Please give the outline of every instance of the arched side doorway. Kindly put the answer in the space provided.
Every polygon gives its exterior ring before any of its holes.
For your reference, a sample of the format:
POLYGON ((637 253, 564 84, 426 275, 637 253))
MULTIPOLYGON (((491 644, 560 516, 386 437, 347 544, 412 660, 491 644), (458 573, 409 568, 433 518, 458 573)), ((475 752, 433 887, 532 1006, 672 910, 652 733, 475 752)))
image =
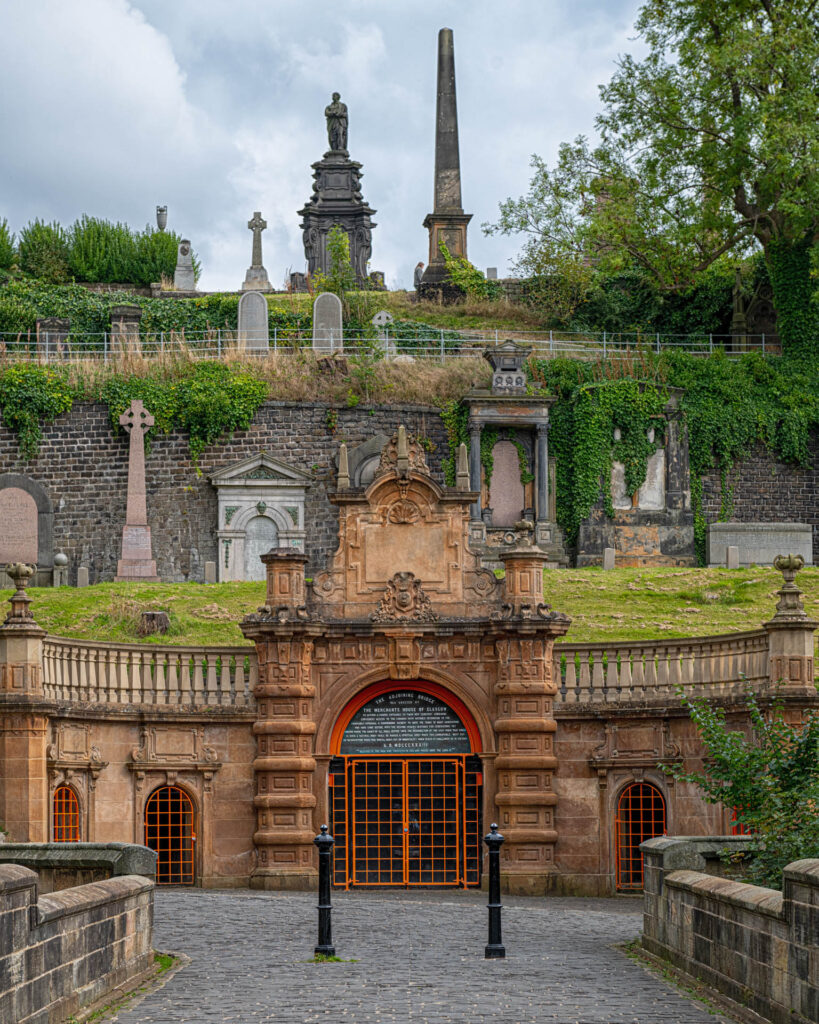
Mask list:
POLYGON ((617 890, 641 890, 643 886, 643 859, 639 844, 649 839, 663 835, 666 831, 666 806, 664 797, 656 786, 645 782, 635 782, 626 786, 620 795, 618 802, 615 823, 616 884, 617 890))
POLYGON ((194 847, 195 841, 193 804, 187 793, 179 786, 166 786, 158 787, 150 796, 146 804, 144 822, 144 840, 146 845, 157 853, 157 884, 194 885, 194 847))
POLYGON ((444 688, 428 682, 389 682, 371 685, 349 703, 337 720, 331 742, 330 803, 335 841, 334 882, 339 886, 467 886, 480 884, 482 780, 479 731, 466 706, 444 688))
POLYGON ((80 832, 80 814, 78 798, 72 789, 66 785, 61 785, 56 788, 53 798, 53 821, 52 834, 54 843, 73 842, 79 842, 81 837, 80 832))

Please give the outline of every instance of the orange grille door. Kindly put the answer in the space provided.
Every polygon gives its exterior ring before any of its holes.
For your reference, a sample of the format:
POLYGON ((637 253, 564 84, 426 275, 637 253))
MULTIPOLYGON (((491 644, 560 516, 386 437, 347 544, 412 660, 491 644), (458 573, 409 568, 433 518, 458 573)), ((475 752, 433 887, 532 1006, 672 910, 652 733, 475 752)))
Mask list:
POLYGON ((442 886, 477 885, 480 881, 480 763, 477 758, 463 756, 441 757, 384 758, 360 756, 341 756, 331 764, 331 800, 335 845, 334 856, 334 883, 341 886, 442 886))
POLYGON ((639 846, 643 841, 666 834, 666 806, 661 792, 653 785, 646 783, 633 783, 624 790, 619 799, 615 821, 616 885, 619 890, 639 890, 643 888, 643 858, 639 846))
POLYGON ((153 792, 147 802, 145 812, 145 844, 158 853, 156 884, 192 885, 194 881, 194 815, 192 802, 184 790, 175 786, 163 786, 153 792))
POLYGON ((55 791, 53 801, 53 842, 80 842, 80 829, 79 806, 77 796, 69 786, 61 785, 55 791))

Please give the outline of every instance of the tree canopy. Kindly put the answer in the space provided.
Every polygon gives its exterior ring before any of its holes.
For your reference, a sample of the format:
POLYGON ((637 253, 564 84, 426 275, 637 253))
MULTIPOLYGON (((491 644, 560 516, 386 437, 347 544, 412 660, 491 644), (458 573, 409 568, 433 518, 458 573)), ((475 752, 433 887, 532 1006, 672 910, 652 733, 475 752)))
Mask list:
POLYGON ((756 245, 762 246, 772 283, 780 333, 790 353, 814 354, 819 349, 817 308, 812 303, 811 250, 819 234, 819 119, 817 115, 819 52, 819 0, 646 0, 635 25, 649 52, 644 58, 620 57, 611 81, 599 89, 603 108, 595 120, 600 143, 593 145, 583 136, 561 146, 556 164, 550 168, 538 155, 532 158, 534 173, 527 196, 502 202, 499 221, 485 230, 528 234, 518 265, 525 273, 547 273, 572 261, 611 270, 638 265, 665 289, 682 291, 723 254, 743 255, 756 245))

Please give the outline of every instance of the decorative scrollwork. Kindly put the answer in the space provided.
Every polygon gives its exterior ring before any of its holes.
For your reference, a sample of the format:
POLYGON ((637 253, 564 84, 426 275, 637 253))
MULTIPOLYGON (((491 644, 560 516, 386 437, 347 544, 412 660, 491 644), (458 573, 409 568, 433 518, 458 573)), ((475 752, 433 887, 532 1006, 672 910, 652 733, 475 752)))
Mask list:
POLYGON ((390 523, 397 524, 405 524, 417 522, 421 517, 421 511, 418 505, 408 499, 400 499, 390 507, 387 518, 390 523))
POLYGON ((388 622, 406 620, 418 622, 423 621, 437 621, 437 616, 433 610, 428 596, 424 592, 420 581, 410 572, 398 572, 387 583, 387 588, 377 610, 370 617, 373 622, 388 622))

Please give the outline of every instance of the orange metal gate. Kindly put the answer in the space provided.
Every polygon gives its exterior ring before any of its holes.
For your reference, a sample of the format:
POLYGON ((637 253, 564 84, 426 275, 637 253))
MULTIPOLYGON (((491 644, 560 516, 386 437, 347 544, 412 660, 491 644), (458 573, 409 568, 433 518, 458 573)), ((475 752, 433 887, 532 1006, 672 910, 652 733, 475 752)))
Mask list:
POLYGON ((616 884, 618 890, 639 890, 643 888, 643 857, 639 847, 643 841, 666 834, 666 810, 665 801, 660 791, 650 783, 632 783, 625 788, 618 801, 615 826, 616 884))
POLYGON ((334 758, 330 766, 331 800, 334 840, 334 883, 338 886, 457 886, 478 885, 480 881, 481 797, 482 781, 480 759, 470 755, 399 757, 391 758, 349 755, 334 758))

